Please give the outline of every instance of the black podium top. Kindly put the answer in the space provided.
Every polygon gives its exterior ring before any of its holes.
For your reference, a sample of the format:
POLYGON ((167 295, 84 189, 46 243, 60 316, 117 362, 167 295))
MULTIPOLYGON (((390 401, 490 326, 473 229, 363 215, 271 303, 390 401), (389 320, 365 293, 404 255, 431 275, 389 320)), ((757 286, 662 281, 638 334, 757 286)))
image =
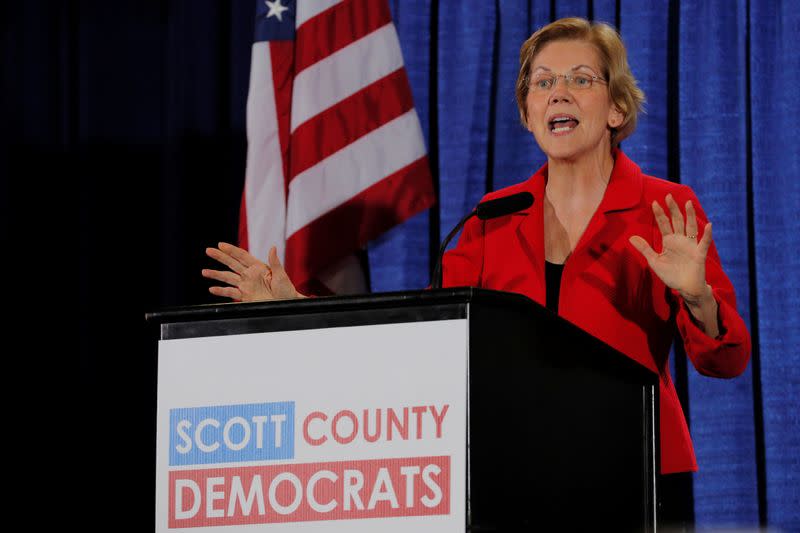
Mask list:
POLYGON ((394 292, 363 295, 317 297, 304 299, 241 303, 227 303, 177 307, 146 314, 147 323, 161 326, 161 339, 168 339, 289 330, 294 330, 418 321, 461 319, 467 317, 467 306, 471 304, 483 307, 513 309, 521 313, 543 314, 545 310, 525 296, 519 294, 468 287, 431 290, 394 292), (210 322, 219 324, 215 328, 210 322))
POLYGON ((461 304, 473 302, 488 305, 518 306, 532 311, 540 307, 531 300, 521 294, 468 287, 457 287, 419 291, 407 291, 341 296, 313 297, 312 298, 241 303, 225 303, 175 307, 145 314, 146 320, 159 323, 178 321, 232 318, 244 318, 252 316, 274 316, 288 313, 309 313, 334 310, 375 309, 390 307, 403 307, 423 305, 432 306, 461 304))

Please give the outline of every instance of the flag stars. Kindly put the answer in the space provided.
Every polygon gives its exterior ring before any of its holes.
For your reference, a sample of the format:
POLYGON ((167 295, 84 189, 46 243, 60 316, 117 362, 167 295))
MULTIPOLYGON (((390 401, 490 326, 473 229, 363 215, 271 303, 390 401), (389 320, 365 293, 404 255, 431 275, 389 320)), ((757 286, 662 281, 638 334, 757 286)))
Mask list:
POLYGON ((283 12, 289 10, 289 8, 281 4, 281 0, 275 0, 273 1, 265 0, 265 3, 269 10, 266 16, 268 18, 274 16, 278 19, 279 22, 282 22, 282 16, 283 12))

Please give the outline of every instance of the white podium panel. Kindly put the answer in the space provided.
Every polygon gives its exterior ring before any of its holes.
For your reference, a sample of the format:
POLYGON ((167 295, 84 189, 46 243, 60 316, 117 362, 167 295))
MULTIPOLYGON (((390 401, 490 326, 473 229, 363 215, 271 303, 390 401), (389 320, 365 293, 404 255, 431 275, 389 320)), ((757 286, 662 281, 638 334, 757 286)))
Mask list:
POLYGON ((169 340, 159 342, 156 498, 156 531, 232 531, 463 532, 465 525, 468 320, 433 321, 169 340))

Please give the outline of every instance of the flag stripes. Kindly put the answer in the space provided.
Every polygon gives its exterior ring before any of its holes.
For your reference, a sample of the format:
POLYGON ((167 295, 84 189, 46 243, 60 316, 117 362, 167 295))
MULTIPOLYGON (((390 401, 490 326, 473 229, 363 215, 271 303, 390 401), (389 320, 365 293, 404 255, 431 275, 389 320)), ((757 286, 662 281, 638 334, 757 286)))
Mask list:
MULTIPOLYGON (((253 255, 260 258, 266 258, 269 246, 275 244, 282 252, 284 248, 286 200, 285 170, 283 164, 274 164, 283 161, 275 90, 271 47, 286 47, 284 42, 263 42, 254 43, 252 50, 250 82, 247 105, 247 117, 259 117, 259 120, 247 120, 248 145, 244 195, 240 215, 240 245, 248 248, 253 255)), ((277 65, 279 74, 286 65, 277 65)))
POLYGON ((301 27, 304 23, 336 5, 342 3, 342 0, 315 0, 311 1, 302 1, 297 3, 297 11, 295 19, 295 25, 297 28, 301 27))
POLYGON ((391 14, 387 4, 373 0, 345 0, 326 11, 297 26, 296 46, 296 69, 298 73, 332 54, 391 22, 391 14))
POLYGON ((287 248, 286 265, 292 265, 291 275, 296 279, 308 280, 314 277, 319 264, 331 264, 341 257, 340 249, 342 245, 354 250, 411 216, 429 207, 429 198, 418 194, 430 186, 430 176, 427 158, 421 158, 362 191, 343 203, 336 209, 327 212, 295 232, 289 239, 287 248), (357 231, 333 236, 342 227, 357 227, 357 231))
POLYGON ((329 210, 344 202, 393 173, 423 157, 425 153, 416 113, 412 110, 389 122, 367 135, 362 137, 294 178, 290 184, 286 233, 290 235, 329 210), (394 139, 416 137, 416 142, 395 143, 394 139))
POLYGON ((403 67, 403 62, 396 30, 393 24, 388 24, 317 62, 296 74, 293 94, 291 132, 295 131, 299 125, 361 89, 403 67))
POLYGON ((285 23, 259 5, 261 19, 257 23, 257 35, 266 41, 254 45, 248 113, 248 170, 241 219, 247 226, 240 238, 257 257, 264 259, 269 247, 276 244, 290 277, 299 289, 353 276, 337 274, 336 265, 358 266, 358 261, 346 261, 347 257, 396 224, 433 204, 434 196, 422 133, 414 105, 397 35, 386 0, 359 0, 296 2, 281 0, 290 10, 297 6, 291 23, 287 15, 285 23), (249 126, 251 122, 268 124, 249 126))
POLYGON ((303 124, 293 134, 293 141, 291 153, 291 175, 300 174, 315 164, 375 129, 414 108, 408 80, 404 69, 400 69, 387 76, 369 85, 303 124))

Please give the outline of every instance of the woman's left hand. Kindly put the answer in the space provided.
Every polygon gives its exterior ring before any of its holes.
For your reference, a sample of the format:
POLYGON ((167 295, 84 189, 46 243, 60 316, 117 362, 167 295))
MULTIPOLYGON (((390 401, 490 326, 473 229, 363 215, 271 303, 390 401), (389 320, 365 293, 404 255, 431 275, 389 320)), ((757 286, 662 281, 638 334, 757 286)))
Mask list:
POLYGON ((643 237, 633 235, 629 241, 646 259, 651 269, 668 287, 677 291, 689 306, 699 306, 712 295, 705 278, 705 267, 706 259, 712 240, 711 223, 707 223, 704 229, 702 238, 698 241, 697 217, 691 200, 685 204, 686 217, 685 221, 672 195, 668 194, 665 199, 671 220, 657 201, 653 202, 652 207, 657 223, 662 235, 662 253, 656 253, 643 237))

